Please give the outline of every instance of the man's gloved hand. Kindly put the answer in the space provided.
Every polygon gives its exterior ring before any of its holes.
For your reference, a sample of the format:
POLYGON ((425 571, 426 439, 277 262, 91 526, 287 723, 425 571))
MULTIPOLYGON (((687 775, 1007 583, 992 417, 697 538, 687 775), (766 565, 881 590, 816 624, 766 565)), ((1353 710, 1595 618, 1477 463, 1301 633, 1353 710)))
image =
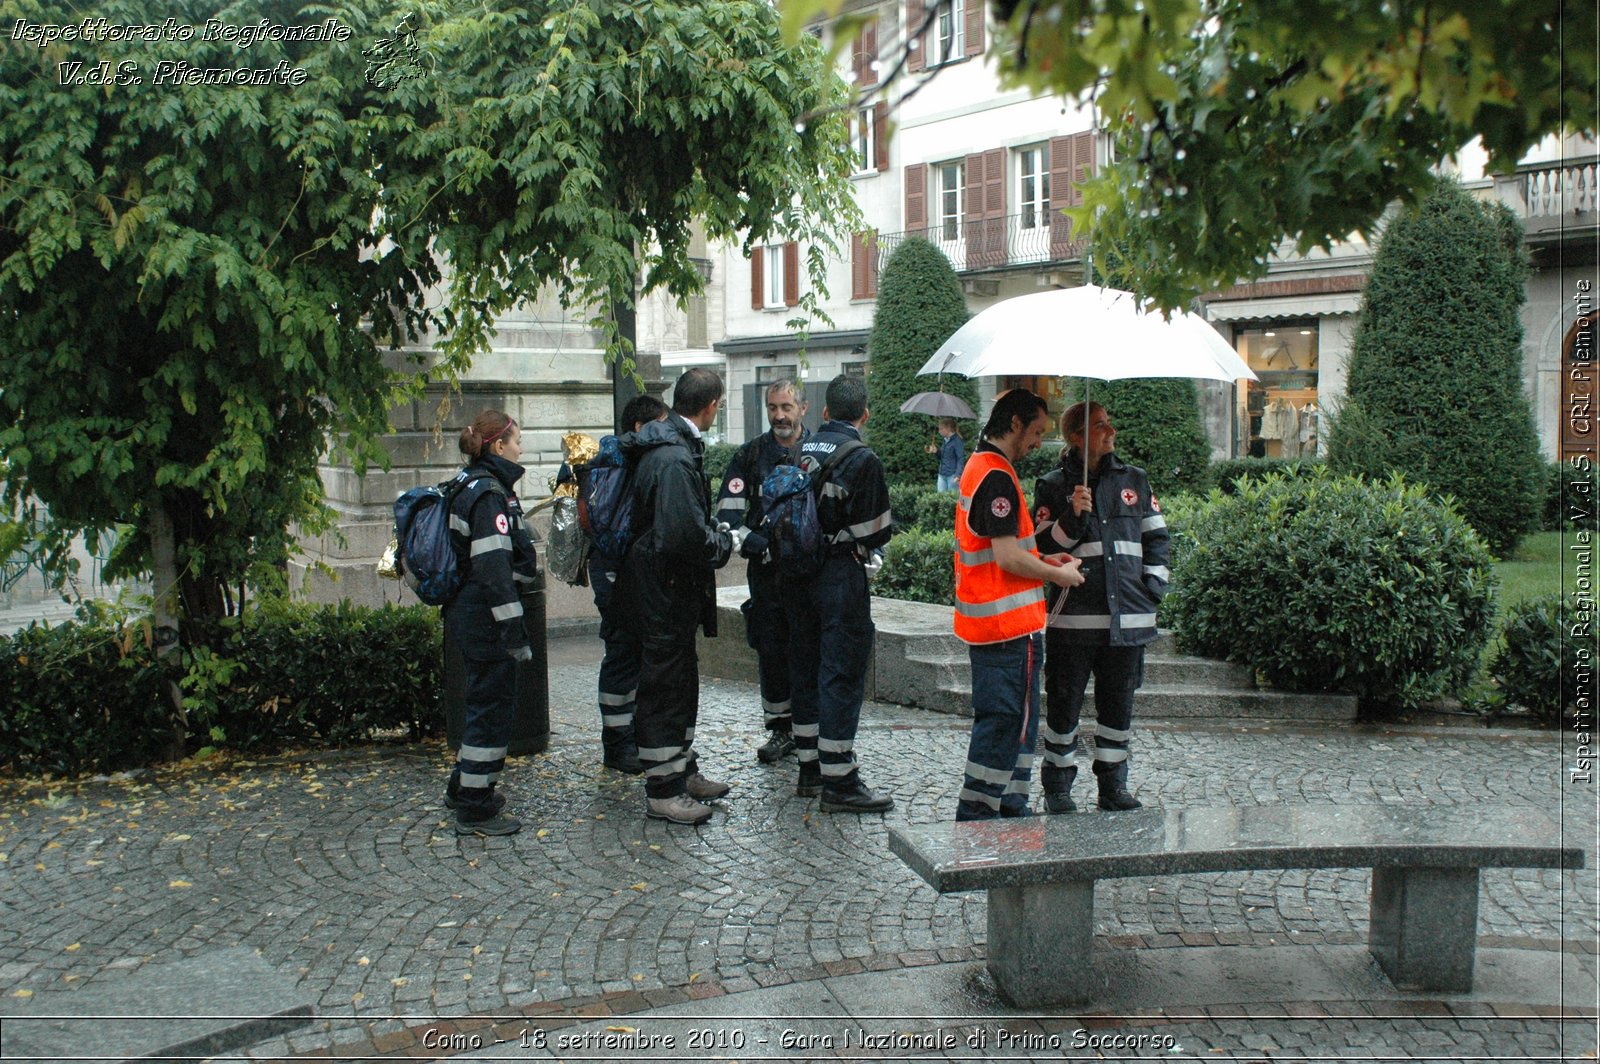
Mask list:
POLYGON ((869 580, 877 575, 883 564, 884 558, 884 553, 880 550, 873 550, 864 561, 864 569, 869 580))
POLYGON ((716 530, 720 533, 727 533, 731 541, 731 552, 737 553, 746 533, 744 526, 734 528, 727 522, 718 522, 716 530))
POLYGON ((758 531, 751 530, 747 534, 740 549, 740 554, 748 559, 759 558, 766 554, 770 544, 768 537, 758 531))
POLYGON ((526 645, 522 645, 511 650, 510 655, 513 660, 519 662, 526 662, 532 660, 533 655, 530 647, 526 645))

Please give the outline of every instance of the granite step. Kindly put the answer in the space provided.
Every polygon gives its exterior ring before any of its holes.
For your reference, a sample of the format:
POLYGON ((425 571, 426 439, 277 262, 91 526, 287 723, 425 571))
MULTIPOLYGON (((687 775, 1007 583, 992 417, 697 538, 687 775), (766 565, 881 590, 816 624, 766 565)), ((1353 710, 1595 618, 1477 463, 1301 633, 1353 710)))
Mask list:
POLYGON ((309 994, 297 988, 297 979, 283 974, 249 948, 229 948, 192 956, 172 963, 148 964, 116 977, 95 979, 73 990, 42 990, 22 999, 10 994, 0 999, 0 1023, 4 1029, 3 1053, 6 1059, 111 1061, 194 1060, 222 1055, 272 1037, 286 1035, 310 1023, 315 1012, 309 994))
MULTIPOLYGON (((1142 718, 1241 720, 1352 721, 1356 718, 1356 698, 1337 694, 1297 694, 1255 687, 1252 671, 1240 665, 1180 654, 1171 631, 1162 631, 1147 648, 1145 683, 1138 694, 1137 713, 1142 718)), ((867 682, 869 699, 921 707, 938 712, 970 717, 970 665, 967 647, 951 631, 951 608, 875 597, 872 604, 876 635, 873 659, 867 682)), ((719 589, 719 638, 700 641, 701 674, 720 678, 753 681, 756 677, 755 655, 744 642, 745 628, 739 606, 748 595, 744 588, 726 587, 719 589)))

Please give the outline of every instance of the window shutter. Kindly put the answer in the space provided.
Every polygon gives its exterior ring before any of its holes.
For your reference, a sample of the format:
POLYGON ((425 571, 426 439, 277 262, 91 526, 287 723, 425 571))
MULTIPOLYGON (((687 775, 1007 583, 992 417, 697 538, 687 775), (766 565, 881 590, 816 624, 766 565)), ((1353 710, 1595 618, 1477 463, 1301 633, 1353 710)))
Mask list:
POLYGON ((1006 234, 1005 173, 1005 149, 995 149, 976 156, 980 178, 980 210, 977 223, 968 233, 968 255, 969 267, 995 267, 1004 265, 1007 260, 1006 234))
POLYGON ((766 247, 758 246, 752 249, 751 258, 751 293, 752 309, 760 310, 765 307, 764 263, 766 255, 766 247))
POLYGON ((1076 206, 1081 200, 1081 194, 1071 186, 1075 178, 1074 158, 1077 135, 1052 138, 1049 144, 1049 163, 1051 188, 1050 253, 1052 259, 1061 260, 1074 257, 1071 221, 1060 211, 1063 206, 1076 206))
POLYGON ((926 17, 926 13, 923 0, 908 0, 906 10, 906 27, 905 32, 910 49, 907 60, 906 68, 908 72, 919 72, 925 68, 925 50, 928 44, 919 32, 926 17))
POLYGON ((863 299, 867 297, 867 260, 865 233, 854 233, 851 238, 852 294, 852 299, 863 299))
POLYGON ((886 172, 889 168, 889 124, 888 105, 886 101, 880 101, 874 105, 875 168, 880 172, 886 172))
POLYGON ((916 233, 927 229, 927 189, 928 167, 926 163, 917 163, 904 168, 905 196, 905 213, 904 224, 908 233, 916 233))
POLYGON ((864 248, 866 255, 866 294, 868 298, 876 298, 878 291, 878 284, 880 252, 877 242, 877 230, 869 230, 864 235, 864 248))
MULTIPOLYGON (((966 258, 965 268, 969 270, 980 268, 984 256, 985 236, 985 185, 984 178, 985 154, 970 154, 965 157, 963 169, 964 193, 964 212, 961 235, 965 240, 966 258)), ((954 264, 959 271, 961 264, 954 264)))
POLYGON ((798 305, 799 301, 799 247, 797 242, 791 241, 785 244, 783 250, 783 292, 785 305, 791 307, 798 305))
POLYGON ((878 77, 874 67, 878 57, 877 31, 878 23, 874 17, 865 24, 857 41, 857 88, 866 88, 875 86, 878 82, 878 77))
POLYGON ((966 0, 966 8, 964 14, 964 55, 968 57, 983 55, 986 49, 985 38, 985 0, 966 0))

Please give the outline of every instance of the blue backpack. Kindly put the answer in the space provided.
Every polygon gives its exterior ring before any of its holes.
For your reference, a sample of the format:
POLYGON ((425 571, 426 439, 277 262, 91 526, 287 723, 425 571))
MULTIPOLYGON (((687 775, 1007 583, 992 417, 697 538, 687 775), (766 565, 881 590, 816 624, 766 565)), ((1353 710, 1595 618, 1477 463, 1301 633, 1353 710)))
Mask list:
POLYGON ((763 481, 761 486, 762 512, 761 531, 768 539, 771 554, 783 575, 805 579, 813 577, 820 571, 826 554, 826 545, 817 514, 817 501, 829 476, 845 455, 865 445, 859 441, 847 440, 838 445, 814 473, 792 464, 779 464, 763 481))
POLYGON ((460 562, 450 529, 449 516, 456 497, 472 483, 487 482, 487 489, 505 493, 502 485, 491 476, 471 477, 464 470, 451 479, 434 486, 413 488, 401 494, 394 505, 395 520, 394 535, 398 547, 397 560, 402 577, 424 604, 442 606, 455 599, 468 574, 460 562))
POLYGON ((597 456, 588 464, 587 471, 581 479, 579 516, 581 525, 589 537, 595 551, 611 558, 623 558, 632 542, 632 471, 623 457, 618 439, 614 434, 601 438, 597 456))

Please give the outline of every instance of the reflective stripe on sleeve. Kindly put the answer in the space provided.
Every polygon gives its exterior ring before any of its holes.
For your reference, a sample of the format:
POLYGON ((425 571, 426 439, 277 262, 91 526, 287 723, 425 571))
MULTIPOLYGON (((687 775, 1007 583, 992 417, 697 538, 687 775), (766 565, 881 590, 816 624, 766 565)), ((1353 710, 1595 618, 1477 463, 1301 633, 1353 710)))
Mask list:
POLYGON ((1154 530, 1167 528, 1167 524, 1163 516, 1159 515, 1153 515, 1142 520, 1140 526, 1141 532, 1148 532, 1154 530))
POLYGON ((511 541, 508 535, 497 534, 473 540, 471 544, 470 556, 474 558, 498 550, 511 551, 511 541))
POLYGON ((512 603, 496 606, 491 609, 491 616, 497 623, 522 617, 524 612, 520 602, 512 602, 512 603))
POLYGON ((1170 582, 1170 569, 1166 566, 1156 566, 1146 565, 1143 570, 1145 576, 1154 576, 1165 582, 1170 582))

